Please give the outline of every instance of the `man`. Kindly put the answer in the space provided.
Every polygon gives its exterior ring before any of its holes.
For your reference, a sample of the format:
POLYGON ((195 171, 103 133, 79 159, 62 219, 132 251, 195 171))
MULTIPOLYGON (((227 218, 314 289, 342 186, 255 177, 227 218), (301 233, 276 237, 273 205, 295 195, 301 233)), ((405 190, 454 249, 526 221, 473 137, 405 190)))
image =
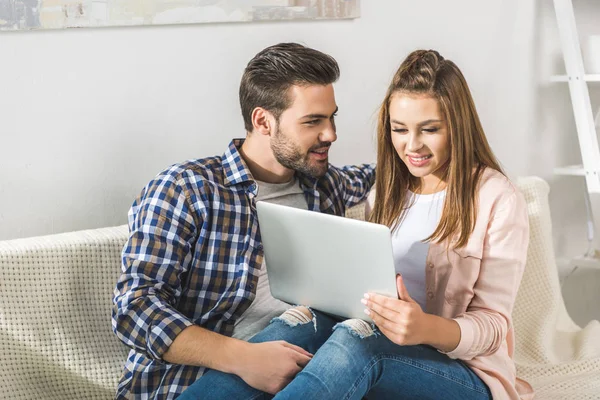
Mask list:
POLYGON ((338 65, 332 57, 301 45, 286 43, 265 48, 249 62, 242 77, 239 94, 247 139, 233 140, 223 156, 194 160, 172 166, 161 173, 144 188, 129 212, 130 237, 123 251, 123 270, 115 291, 112 328, 120 340, 132 348, 118 387, 117 398, 173 399, 208 369, 235 374, 253 388, 272 392, 291 379, 310 359, 310 354, 298 346, 284 342, 248 343, 249 339, 268 325, 269 321, 291 307, 270 295, 255 207, 256 201, 261 200, 338 215, 367 196, 374 179, 373 167, 366 165, 339 169, 328 164, 328 150, 337 137, 334 118, 337 108, 332 84, 339 78, 338 65))

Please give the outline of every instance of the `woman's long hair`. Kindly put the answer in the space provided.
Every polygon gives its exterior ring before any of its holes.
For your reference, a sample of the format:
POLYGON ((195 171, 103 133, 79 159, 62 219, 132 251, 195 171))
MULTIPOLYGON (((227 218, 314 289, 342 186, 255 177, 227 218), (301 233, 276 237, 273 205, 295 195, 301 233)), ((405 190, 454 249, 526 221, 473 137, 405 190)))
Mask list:
POLYGON ((404 61, 395 74, 386 94, 379 113, 377 139, 376 195, 370 221, 388 226, 394 230, 404 217, 408 208, 409 190, 419 190, 420 180, 412 176, 407 167, 398 155, 392 143, 389 106, 393 94, 414 94, 431 96, 437 100, 448 130, 450 147, 450 155, 448 163, 444 166, 444 180, 447 184, 446 193, 441 219, 435 231, 426 241, 442 242, 448 239, 448 246, 452 240, 452 247, 459 248, 465 246, 474 228, 476 219, 478 182, 482 173, 487 166, 502 173, 501 168, 489 145, 481 124, 467 83, 458 67, 451 60, 446 60, 435 50, 418 50, 411 53, 404 61))

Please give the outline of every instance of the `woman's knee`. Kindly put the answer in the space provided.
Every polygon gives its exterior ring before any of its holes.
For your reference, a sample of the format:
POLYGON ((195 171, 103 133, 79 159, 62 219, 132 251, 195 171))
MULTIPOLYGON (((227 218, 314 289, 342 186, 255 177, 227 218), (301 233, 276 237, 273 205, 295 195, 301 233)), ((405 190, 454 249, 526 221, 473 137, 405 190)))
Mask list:
POLYGON ((344 333, 348 333, 352 336, 363 339, 373 336, 377 336, 377 332, 372 325, 363 320, 357 319, 349 319, 337 324, 334 328, 335 331, 340 330, 344 333))

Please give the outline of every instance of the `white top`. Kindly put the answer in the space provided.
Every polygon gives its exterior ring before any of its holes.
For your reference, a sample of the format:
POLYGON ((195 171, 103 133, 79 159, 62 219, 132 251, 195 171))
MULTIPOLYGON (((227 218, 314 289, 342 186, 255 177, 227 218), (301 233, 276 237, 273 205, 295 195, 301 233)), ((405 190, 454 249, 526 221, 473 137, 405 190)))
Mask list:
MULTIPOLYGON (((444 202, 446 190, 432 194, 422 195, 409 192, 414 198, 414 203, 408 210, 402 223, 392 234, 392 245, 396 272, 402 275, 405 285, 410 296, 425 310, 426 297, 425 278, 426 259, 429 248, 429 242, 422 242, 435 231, 440 220, 444 202)), ((410 203, 413 198, 409 198, 410 203)))
MULTIPOLYGON (((248 340, 267 326, 272 318, 280 316, 285 311, 290 308, 289 304, 276 299, 271 295, 267 270, 263 259, 256 288, 256 294, 255 298, 249 307, 235 323, 232 337, 244 340, 248 340)), ((275 184, 256 181, 258 185, 258 193, 256 201, 263 201, 308 210, 308 205, 298 181, 294 178, 289 182, 281 184, 275 184)))

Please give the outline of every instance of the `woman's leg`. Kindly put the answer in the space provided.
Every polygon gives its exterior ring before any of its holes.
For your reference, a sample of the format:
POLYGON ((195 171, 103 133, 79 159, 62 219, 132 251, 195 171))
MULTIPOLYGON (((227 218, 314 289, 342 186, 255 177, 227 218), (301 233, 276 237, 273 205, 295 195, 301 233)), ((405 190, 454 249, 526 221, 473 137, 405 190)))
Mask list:
POLYGON ((490 400, 492 397, 487 387, 463 362, 451 359, 430 346, 398 346, 379 333, 375 333, 365 324, 357 331, 356 325, 337 324, 333 334, 318 351, 310 362, 287 387, 276 395, 274 399, 360 399, 364 396, 374 399, 446 399, 450 400, 481 399, 490 400))
MULTIPOLYGON (((304 318, 295 311, 289 310, 281 316, 275 319, 262 331, 248 341, 252 343, 257 343, 280 340, 299 346, 314 354, 331 334, 336 321, 330 317, 317 311, 314 312, 314 318, 304 318)), ((238 376, 214 370, 209 370, 177 398, 184 400, 200 399, 204 400, 221 399, 251 400, 258 399, 271 399, 272 396, 251 387, 238 376)))

